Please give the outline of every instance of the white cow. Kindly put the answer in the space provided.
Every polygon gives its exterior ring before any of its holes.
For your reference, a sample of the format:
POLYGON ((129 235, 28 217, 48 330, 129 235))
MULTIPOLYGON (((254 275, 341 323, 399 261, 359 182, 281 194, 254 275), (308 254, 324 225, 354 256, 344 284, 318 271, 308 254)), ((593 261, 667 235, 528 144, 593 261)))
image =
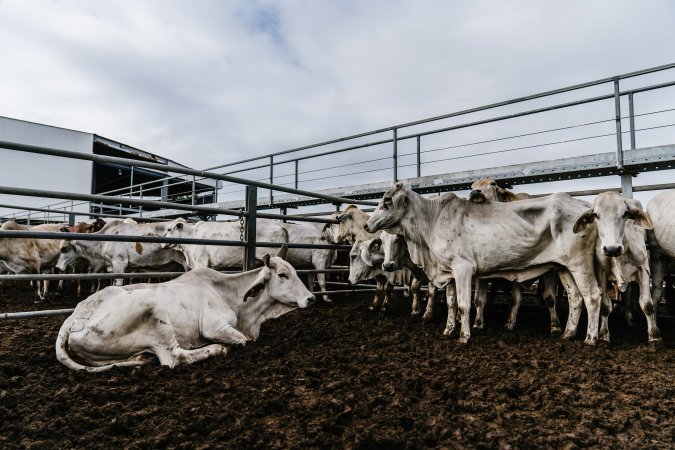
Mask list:
MULTIPOLYGON (((653 229, 649 234, 649 239, 651 250, 652 278, 652 298, 657 305, 660 302, 663 294, 664 273, 669 261, 675 260, 675 190, 670 190, 658 194, 647 204, 647 213, 650 217, 653 225, 653 229)), ((668 299, 673 302, 675 299, 668 299)))
MULTIPOLYGON (((279 224, 288 232, 288 243, 311 244, 330 244, 336 240, 335 233, 337 227, 328 224, 305 222, 303 223, 283 223, 279 224)), ((288 261, 295 267, 299 269, 310 269, 323 270, 329 268, 335 261, 338 253, 333 249, 289 248, 288 253, 288 261)), ((314 292, 314 283, 316 277, 322 292, 326 292, 325 273, 317 273, 315 278, 314 273, 308 276, 310 290, 314 292)), ((322 295, 324 302, 331 302, 327 294, 322 295)), ((269 221, 262 220, 257 223, 264 223, 269 221)))
POLYGON ((135 366, 147 364, 155 354, 161 364, 172 368, 179 364, 190 364, 215 355, 227 354, 227 345, 243 345, 248 340, 257 340, 262 323, 297 308, 305 308, 316 299, 305 287, 292 266, 281 258, 263 255, 264 267, 238 274, 222 274, 208 268, 195 269, 173 280, 164 283, 131 285, 123 287, 108 287, 79 303, 72 315, 65 320, 56 339, 56 354, 59 361, 71 369, 101 372, 116 366, 135 366))
MULTIPOLYGON (((589 314, 586 343, 594 346, 597 342, 601 292, 594 275, 594 249, 597 233, 593 228, 576 235, 572 231, 575 222, 585 209, 585 204, 565 194, 555 194, 547 197, 507 203, 490 203, 476 204, 449 193, 429 200, 398 182, 386 191, 379 206, 365 225, 365 231, 396 230, 406 239, 412 260, 425 271, 431 282, 440 288, 445 287, 454 278, 456 282, 458 310, 461 326, 459 342, 466 343, 470 337, 471 277, 488 278, 504 278, 514 281, 524 281, 538 277, 550 270, 557 269, 570 295, 570 310, 580 309, 582 299, 589 314)), ((577 323, 569 319, 564 337, 571 337, 576 330, 577 323)), ((447 323, 444 334, 453 332, 454 324, 447 323)))
MULTIPOLYGON (((161 245, 166 248, 174 248, 183 254, 185 259, 187 268, 192 269, 207 267, 217 270, 242 269, 244 260, 244 248, 240 246, 227 246, 192 244, 180 244, 166 243, 161 245)), ((202 221, 192 224, 180 218, 169 223, 164 234, 166 237, 180 238, 230 240, 239 241, 242 234, 241 224, 237 221, 218 222, 214 221, 202 221)), ((279 222, 260 220, 256 222, 256 241, 277 242, 281 244, 288 242, 288 233, 279 222)), ((264 248, 256 248, 256 258, 260 259, 268 250, 264 248)))
POLYGON ((402 285, 410 279, 410 273, 406 268, 402 269, 386 271, 382 267, 384 260, 384 254, 382 250, 382 241, 378 238, 364 241, 357 240, 353 245, 350 251, 349 278, 350 284, 356 284, 360 281, 373 279, 377 281, 376 292, 373 302, 369 309, 375 311, 385 312, 388 307, 392 292, 395 285, 402 285))
MULTIPOLYGON (((182 253, 176 250, 162 248, 161 244, 157 243, 125 242, 82 240, 62 240, 60 246, 60 255, 56 267, 63 271, 68 267, 82 261, 86 261, 94 272, 101 272, 104 268, 109 272, 119 273, 153 271, 173 271, 182 270, 185 265, 185 259, 182 253)), ((131 219, 120 220, 116 219, 110 221, 99 231, 91 235, 164 236, 169 223, 138 223, 131 219)), ((123 279, 116 279, 115 284, 120 287, 123 283, 123 279)))
MULTIPOLYGON (((515 194, 507 189, 500 187, 494 179, 486 178, 474 182, 471 186, 470 200, 475 203, 498 202, 508 202, 528 199, 533 197, 526 193, 515 194)), ((562 332, 556 309, 556 276, 554 272, 548 272, 539 279, 543 289, 543 299, 549 310, 551 334, 556 336, 562 332)), ((475 304, 476 308, 476 315, 473 328, 479 330, 483 328, 483 313, 487 298, 487 280, 478 280, 476 284, 475 304)), ((517 320, 517 316, 522 300, 522 291, 527 288, 528 283, 523 284, 514 282, 512 286, 512 296, 513 302, 505 328, 511 332, 514 328, 517 320)))
MULTIPOLYGON (((604 192, 597 196, 590 207, 578 219, 572 231, 579 233, 593 226, 597 227, 596 259, 599 267, 598 274, 600 285, 606 288, 611 271, 619 270, 622 278, 627 282, 636 281, 640 288, 639 302, 647 320, 649 342, 657 346, 662 344, 660 332, 656 323, 656 312, 650 291, 649 258, 645 242, 645 229, 652 229, 652 223, 648 215, 643 212, 639 201, 623 197, 618 192, 604 192)), ((601 310, 600 338, 609 342, 608 318, 612 305, 607 293, 603 291, 603 300, 601 310)))

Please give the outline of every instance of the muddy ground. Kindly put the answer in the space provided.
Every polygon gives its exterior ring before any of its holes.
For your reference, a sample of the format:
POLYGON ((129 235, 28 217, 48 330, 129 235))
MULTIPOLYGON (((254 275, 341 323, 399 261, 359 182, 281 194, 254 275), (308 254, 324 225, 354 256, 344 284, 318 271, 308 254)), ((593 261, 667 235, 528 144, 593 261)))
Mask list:
MULTIPOLYGON (((433 323, 425 326, 409 317, 409 301, 401 297, 389 315, 381 317, 368 311, 366 296, 336 297, 334 304, 296 311, 264 325, 259 341, 231 351, 228 356, 170 370, 156 365, 132 369, 118 369, 102 374, 74 373, 56 361, 53 347, 62 317, 0 322, 0 448, 343 448, 409 448, 432 447, 465 448, 672 448, 675 436, 675 328, 672 321, 661 325, 667 349, 656 353, 644 344, 647 331, 643 320, 635 330, 624 327, 621 316, 611 316, 612 346, 587 349, 580 341, 566 342, 548 337, 548 311, 536 308, 522 308, 515 333, 501 330, 508 311, 501 305, 487 306, 487 332, 465 347, 441 336, 445 312, 440 308, 433 323)), ((26 285, 7 283, 0 287, 0 312, 68 307, 74 306, 72 290, 62 299, 35 306, 26 285)))

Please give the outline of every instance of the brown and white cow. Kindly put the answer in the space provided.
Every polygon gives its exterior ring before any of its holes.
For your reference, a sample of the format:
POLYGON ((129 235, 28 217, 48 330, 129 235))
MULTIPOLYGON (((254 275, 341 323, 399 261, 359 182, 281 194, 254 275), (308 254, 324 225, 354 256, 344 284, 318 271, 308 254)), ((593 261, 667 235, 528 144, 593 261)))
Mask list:
MULTIPOLYGON (((470 337, 470 311, 472 278, 504 278, 514 281, 524 281, 538 277, 551 270, 557 269, 565 285, 576 294, 570 295, 570 309, 579 309, 584 301, 589 317, 585 343, 593 345, 597 342, 601 292, 594 274, 594 249, 597 233, 593 228, 576 235, 572 231, 573 225, 586 208, 586 204, 565 194, 555 194, 547 197, 514 202, 477 204, 449 193, 429 200, 398 182, 386 191, 377 209, 365 225, 365 230, 372 233, 381 230, 395 230, 404 236, 413 262, 423 269, 432 283, 441 289, 454 279, 456 283, 458 309, 461 326, 459 342, 467 343, 470 337)), ((566 331, 576 330, 577 323, 568 320, 566 331)), ((450 333, 451 327, 447 323, 445 333, 450 333)))

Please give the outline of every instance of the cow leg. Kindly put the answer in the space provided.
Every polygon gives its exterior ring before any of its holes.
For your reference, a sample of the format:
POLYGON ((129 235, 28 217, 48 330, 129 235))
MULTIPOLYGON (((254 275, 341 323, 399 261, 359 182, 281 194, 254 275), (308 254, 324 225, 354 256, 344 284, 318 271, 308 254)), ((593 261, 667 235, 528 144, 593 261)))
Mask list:
POLYGON ((559 319, 557 315, 556 306, 556 280, 554 272, 548 272, 541 277, 540 281, 543 285, 543 296, 544 302, 549 309, 550 315, 550 319, 551 335, 556 336, 561 334, 561 327, 559 319))
POLYGON ((662 298, 665 274, 665 268, 667 267, 667 263, 663 256, 659 251, 652 250, 650 256, 650 260, 652 280, 652 285, 651 296, 655 305, 658 305, 662 298))
POLYGON ((446 293, 447 313, 446 326, 443 333, 444 335, 451 336, 455 333, 456 329, 457 315, 457 306, 456 285, 454 281, 451 281, 446 288, 446 293))
MULTIPOLYGON (((326 283, 326 277, 325 273, 319 273, 315 275, 317 279, 322 292, 327 292, 326 283)), ((331 303, 332 301, 328 296, 327 294, 323 294, 323 301, 327 303, 331 303)))
POLYGON ((376 281, 376 292, 372 303, 370 307, 368 308, 372 311, 377 311, 379 308, 382 300, 384 288, 384 282, 377 280, 376 281))
MULTIPOLYGON (((488 281, 484 280, 476 280, 475 299, 474 301, 476 309, 476 314, 474 322, 473 327, 475 331, 482 331, 484 328, 483 314, 485 305, 487 300, 488 281)), ((460 311, 461 309, 461 302, 460 304, 460 311)))
POLYGON ((461 268, 456 271, 452 270, 456 273, 455 277, 457 300, 460 328, 460 332, 459 343, 468 343, 471 335, 470 310, 471 306, 471 300, 472 270, 468 270, 464 268, 461 268))
MULTIPOLYGON (((244 345, 249 340, 246 336, 231 325, 228 321, 223 319, 223 314, 207 314, 203 314, 200 326, 200 332, 205 339, 223 344, 238 345, 244 345)), ((231 319, 236 321, 236 317, 233 313, 231 319)))
POLYGON ((563 339, 572 339, 575 337, 581 312, 583 300, 572 275, 567 270, 563 270, 557 273, 560 280, 567 294, 569 307, 568 318, 565 331, 563 335, 563 339))
MULTIPOLYGON (((588 345, 596 345, 598 338, 598 328, 601 302, 602 302, 603 291, 598 286, 597 281, 593 272, 575 271, 569 271, 571 272, 578 289, 582 296, 586 309, 588 317, 587 334, 584 343, 588 345)), ((605 311, 607 315, 610 312, 605 311)))
POLYGON ((420 291, 421 281, 418 279, 413 277, 411 284, 412 295, 412 299, 411 316, 418 316, 421 312, 419 304, 420 291))
MULTIPOLYGON (((610 340, 608 325, 608 317, 612 310, 612 303, 606 289, 603 289, 602 292, 600 312, 600 321, 599 338, 608 343, 610 340)), ((604 268, 600 270, 599 279, 599 284, 606 287, 609 279, 609 272, 604 268)), ((589 315, 589 322, 590 320, 590 313, 589 315)), ((615 257, 610 259, 616 259, 615 257)))
POLYGON ((424 322, 428 322, 432 319, 434 310, 434 306, 437 289, 433 284, 429 283, 428 287, 427 298, 427 303, 426 307, 425 312, 422 318, 424 322))
POLYGON ((623 305, 624 311, 624 318, 628 326, 633 327, 636 325, 633 317, 632 310, 633 304, 632 306, 632 301, 631 296, 632 298, 633 287, 629 285, 625 291, 621 293, 621 297, 623 305))
POLYGON ((381 313, 385 313, 389 305, 389 302, 392 296, 394 285, 391 283, 387 281, 385 284, 384 293, 384 298, 380 311, 381 313))
POLYGON ((510 331, 513 331, 517 320, 518 311, 522 301, 522 289, 519 283, 513 282, 512 290, 512 294, 513 304, 510 310, 509 317, 505 325, 505 328, 510 331))
POLYGON ((316 279, 316 275, 312 273, 308 273, 310 274, 307 274, 308 283, 308 287, 311 292, 313 292, 315 291, 316 279))
POLYGON ((650 291, 650 275, 648 270, 644 265, 639 267, 638 274, 640 289, 639 303, 642 310, 645 315, 647 321, 648 341, 658 347, 663 345, 660 331, 657 325, 656 318, 656 309, 650 291))

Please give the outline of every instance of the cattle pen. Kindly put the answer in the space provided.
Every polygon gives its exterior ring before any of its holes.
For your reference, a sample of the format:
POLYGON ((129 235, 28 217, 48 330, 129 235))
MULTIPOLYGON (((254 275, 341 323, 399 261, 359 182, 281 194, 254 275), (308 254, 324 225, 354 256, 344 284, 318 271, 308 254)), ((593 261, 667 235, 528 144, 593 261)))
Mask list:
MULTIPOLYGON (((157 366, 114 370, 103 378, 66 371, 53 357, 53 343, 63 316, 73 313, 75 290, 67 285, 62 296, 34 303, 27 281, 177 278, 183 272, 154 270, 142 272, 0 274, 0 337, 0 414, 4 415, 2 446, 20 446, 99 447, 235 447, 352 446, 363 448, 408 448, 446 446, 582 447, 587 446, 665 447, 672 444, 674 397, 675 283, 672 274, 666 275, 664 302, 657 307, 666 349, 656 354, 644 344, 644 320, 631 328, 615 316, 610 324, 615 344, 597 349, 547 336, 545 309, 539 305, 524 309, 516 332, 501 331, 506 305, 495 301, 487 312, 487 330, 467 347, 441 337, 442 320, 436 317, 427 325, 412 319, 402 298, 383 316, 366 309, 375 285, 349 285, 343 278, 348 269, 341 262, 331 267, 299 269, 299 275, 338 275, 315 295, 330 294, 335 302, 297 312, 264 326, 260 340, 232 351, 228 358, 170 370, 157 366)), ((69 192, 20 186, 0 186, 0 194, 17 198, 55 199, 58 203, 43 206, 2 204, 5 222, 75 224, 78 220, 101 217, 162 224, 182 217, 189 222, 233 220, 239 224, 240 238, 233 240, 68 232, 67 240, 235 247, 244 249, 243 272, 260 265, 255 248, 321 249, 347 252, 352 246, 332 243, 271 242, 255 238, 260 220, 337 225, 334 214, 352 203, 370 213, 392 182, 401 181, 425 196, 454 191, 463 194, 477 179, 492 178, 509 188, 525 186, 535 196, 561 191, 583 198, 613 189, 629 197, 675 188, 672 176, 675 171, 675 63, 401 124, 199 170, 142 159, 131 160, 108 154, 86 154, 55 146, 9 141, 0 133, 0 151, 30 154, 53 162, 73 160, 118 168, 127 177, 124 185, 102 192, 69 192), (138 179, 143 170, 166 175, 138 179)), ((0 230, 0 239, 65 239, 62 231, 0 230)))

